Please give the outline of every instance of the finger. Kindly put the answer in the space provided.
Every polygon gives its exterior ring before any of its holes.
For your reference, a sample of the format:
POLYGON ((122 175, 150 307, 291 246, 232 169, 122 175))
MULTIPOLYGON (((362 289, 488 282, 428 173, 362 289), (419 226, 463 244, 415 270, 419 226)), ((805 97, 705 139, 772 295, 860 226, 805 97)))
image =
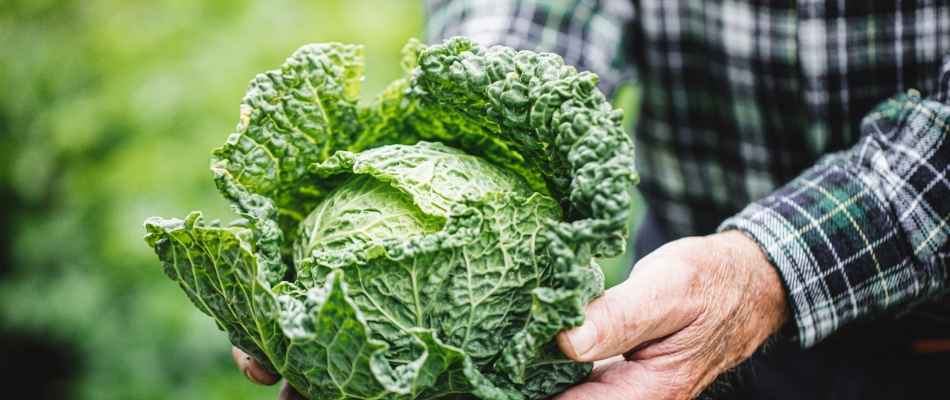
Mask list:
POLYGON ((247 379, 255 383, 267 386, 273 385, 281 379, 280 375, 274 374, 267 371, 261 366, 257 360, 236 347, 232 347, 232 352, 235 362, 247 379))
POLYGON ((554 399, 559 400, 615 399, 643 399, 652 398, 649 394, 649 388, 638 379, 648 377, 649 373, 640 364, 619 359, 612 362, 596 366, 589 380, 562 393, 554 399))
POLYGON ((593 368, 591 372, 588 376, 586 380, 589 381, 595 381, 601 377, 605 373, 613 368, 615 368, 618 363, 623 363, 627 361, 622 354, 617 356, 611 357, 606 359, 593 362, 593 368))
POLYGON ((279 400, 309 400, 298 392, 295 388, 285 381, 282 386, 277 398, 279 400))
POLYGON ((666 255, 659 251, 658 255, 645 258, 635 267, 628 280, 609 290, 601 297, 590 302, 585 310, 586 319, 583 325, 570 330, 560 332, 555 338, 565 355, 572 359, 583 362, 594 361, 625 353, 646 342, 665 337, 685 327, 698 316, 698 308, 689 303, 689 289, 696 286, 693 281, 695 274, 677 257, 666 255))
POLYGON ((687 366, 688 362, 669 360, 628 361, 620 357, 614 357, 595 364, 595 367, 587 381, 564 392, 554 399, 559 400, 610 399, 666 400, 695 398, 700 392, 692 383, 690 372, 692 368, 687 366))

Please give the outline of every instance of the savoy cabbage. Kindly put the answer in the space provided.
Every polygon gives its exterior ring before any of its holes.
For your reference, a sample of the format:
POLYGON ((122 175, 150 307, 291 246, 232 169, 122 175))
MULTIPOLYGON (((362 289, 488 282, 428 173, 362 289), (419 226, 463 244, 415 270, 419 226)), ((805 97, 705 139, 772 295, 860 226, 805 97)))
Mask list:
POLYGON ((615 256, 624 250, 630 199, 625 189, 637 181, 632 143, 620 126, 621 112, 613 109, 595 85, 597 76, 564 65, 560 56, 498 47, 486 48, 462 37, 429 47, 412 40, 403 50, 404 75, 366 106, 356 103, 363 70, 362 46, 331 44, 307 45, 293 54, 280 69, 255 76, 242 103, 237 131, 212 156, 216 186, 243 218, 226 225, 205 222, 198 211, 181 220, 148 219, 146 241, 155 249, 168 276, 179 283, 197 307, 215 319, 234 344, 289 381, 299 392, 314 398, 433 398, 532 399, 549 397, 586 378, 592 364, 569 361, 552 340, 556 332, 582 324, 584 305, 603 292, 603 277, 593 257, 615 256))

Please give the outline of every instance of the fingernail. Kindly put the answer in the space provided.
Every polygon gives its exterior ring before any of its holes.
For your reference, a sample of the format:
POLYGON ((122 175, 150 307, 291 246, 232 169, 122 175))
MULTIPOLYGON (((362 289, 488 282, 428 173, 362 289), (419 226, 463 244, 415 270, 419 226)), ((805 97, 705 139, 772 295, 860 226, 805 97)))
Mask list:
POLYGON ((266 386, 270 386, 279 381, 280 377, 279 375, 269 373, 252 357, 234 346, 232 351, 235 361, 239 368, 247 379, 254 383, 266 386))
POLYGON ((255 361, 252 357, 248 356, 244 356, 241 360, 240 367, 246 378, 252 382, 258 384, 263 385, 262 380, 255 376, 253 367, 255 363, 255 361))
POLYGON ((242 366, 241 367, 242 371, 247 379, 252 382, 258 384, 263 384, 252 374, 251 369, 249 364, 251 360, 245 360, 242 366))
POLYGON ((596 342, 598 332, 595 324, 588 320, 581 326, 573 329, 567 332, 567 336, 576 356, 582 356, 592 349, 596 342))
POLYGON ((281 377, 278 375, 267 372, 256 360, 249 356, 247 362, 248 367, 244 371, 247 378, 253 382, 265 386, 269 386, 274 384, 279 381, 281 377))

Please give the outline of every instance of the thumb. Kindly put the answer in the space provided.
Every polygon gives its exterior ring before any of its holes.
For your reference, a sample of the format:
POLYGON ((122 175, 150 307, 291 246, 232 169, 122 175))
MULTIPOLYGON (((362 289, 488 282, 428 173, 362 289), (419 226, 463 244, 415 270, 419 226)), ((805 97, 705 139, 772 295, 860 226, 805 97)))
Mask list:
POLYGON ((558 344, 566 356, 577 361, 585 362, 601 360, 627 352, 647 342, 665 337, 676 332, 686 326, 696 317, 682 301, 689 287, 689 275, 669 262, 674 260, 656 257, 647 257, 636 266, 627 281, 606 291, 605 295, 590 302, 586 308, 586 319, 583 325, 559 333, 556 337, 558 344))
POLYGON ((258 384, 267 386, 272 385, 279 381, 282 376, 268 372, 256 359, 255 359, 243 351, 236 347, 232 347, 232 354, 235 362, 242 371, 248 380, 258 384))

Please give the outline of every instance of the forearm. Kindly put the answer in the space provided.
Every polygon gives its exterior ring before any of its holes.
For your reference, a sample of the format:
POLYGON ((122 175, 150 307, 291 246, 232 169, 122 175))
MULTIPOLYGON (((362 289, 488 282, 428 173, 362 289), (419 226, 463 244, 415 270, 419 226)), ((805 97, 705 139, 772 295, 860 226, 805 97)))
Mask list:
MULTIPOLYGON (((723 253, 726 260, 731 260, 733 272, 730 279, 748 279, 750 290, 746 293, 741 293, 747 309, 743 314, 743 318, 748 318, 750 323, 742 325, 751 331, 746 334, 755 337, 753 341, 759 344, 778 331, 783 324, 788 321, 790 314, 787 301, 787 293, 780 276, 759 244, 751 237, 739 230, 729 230, 708 236, 705 239, 711 242, 713 247, 719 247, 723 253)), ((743 358, 749 357, 756 348, 751 348, 743 358)))

